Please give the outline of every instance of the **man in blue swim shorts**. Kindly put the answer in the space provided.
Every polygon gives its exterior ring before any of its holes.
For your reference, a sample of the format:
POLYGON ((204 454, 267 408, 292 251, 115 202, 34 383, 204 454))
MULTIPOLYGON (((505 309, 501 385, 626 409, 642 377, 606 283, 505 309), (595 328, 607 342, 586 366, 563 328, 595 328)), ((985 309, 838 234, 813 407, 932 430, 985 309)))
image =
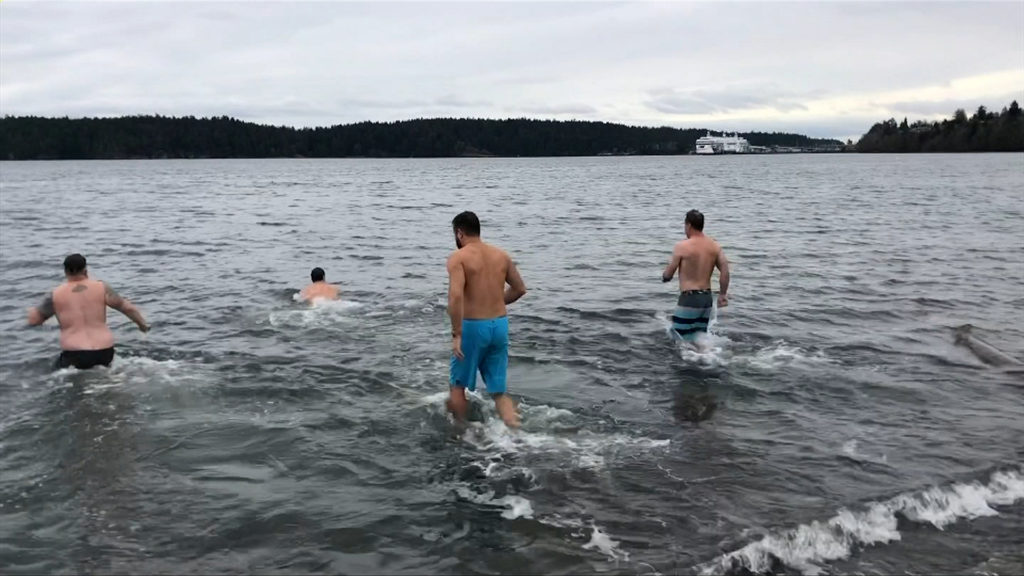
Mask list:
POLYGON ((713 296, 711 290, 712 271, 717 267, 720 271, 718 306, 725 307, 728 303, 727 292, 730 280, 729 265, 723 251, 717 242, 703 233, 704 215, 695 209, 686 213, 684 226, 686 238, 675 245, 670 261, 662 276, 663 283, 671 281, 678 270, 680 277, 680 294, 672 319, 673 332, 683 340, 692 343, 698 341, 699 336, 707 332, 713 308, 713 296))
POLYGON ((526 294, 526 288, 514 262, 506 252, 481 240, 479 218, 469 211, 458 214, 452 221, 457 249, 446 262, 449 279, 448 309, 452 330, 452 354, 450 368, 450 396, 446 406, 458 420, 464 421, 468 408, 465 390, 475 391, 478 371, 488 391, 494 398, 496 409, 507 426, 518 427, 519 421, 516 404, 506 393, 506 374, 508 362, 508 322, 505 308, 526 294))

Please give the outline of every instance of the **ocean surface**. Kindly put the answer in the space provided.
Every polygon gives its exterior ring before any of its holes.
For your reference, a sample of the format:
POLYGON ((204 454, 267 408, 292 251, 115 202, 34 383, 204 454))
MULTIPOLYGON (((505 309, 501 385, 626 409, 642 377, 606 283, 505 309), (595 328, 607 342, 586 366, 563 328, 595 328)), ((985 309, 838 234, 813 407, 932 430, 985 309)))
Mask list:
POLYGON ((667 574, 770 572, 782 574, 1019 574, 1024 572, 1024 375, 987 365, 954 341, 954 327, 969 323, 986 342, 1024 360, 1024 154, 968 154, 524 159, 0 162, 0 528, 0 574, 46 573, 667 574), (511 308, 510 392, 521 401, 523 428, 512 433, 501 424, 485 394, 474 397, 471 424, 461 432, 444 413, 449 352, 445 260, 453 245, 450 218, 468 208, 481 215, 484 239, 505 247, 517 261, 530 293, 511 308), (138 304, 154 328, 145 336, 116 311, 108 315, 119 344, 111 369, 54 371, 59 335, 53 319, 41 328, 25 328, 24 311, 62 280, 62 259, 71 251, 86 254, 92 274, 138 304), (689 208, 699 208, 732 262, 731 305, 717 312, 709 353, 697 354, 676 344, 667 332, 676 289, 659 278, 689 208), (343 288, 343 301, 310 308, 293 300, 316 265, 343 288))

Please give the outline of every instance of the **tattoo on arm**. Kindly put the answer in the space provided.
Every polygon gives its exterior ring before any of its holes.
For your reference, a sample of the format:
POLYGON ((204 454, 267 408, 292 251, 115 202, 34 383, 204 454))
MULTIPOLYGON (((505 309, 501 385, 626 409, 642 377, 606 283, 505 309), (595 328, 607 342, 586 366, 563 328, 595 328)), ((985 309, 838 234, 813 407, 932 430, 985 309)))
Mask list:
POLYGON ((53 298, 52 293, 48 293, 44 298, 41 304, 37 308, 40 315, 45 319, 53 316, 55 313, 53 298))
POLYGON ((117 310, 122 310, 125 302, 121 296, 108 284, 105 282, 103 283, 105 294, 105 302, 107 306, 117 310))

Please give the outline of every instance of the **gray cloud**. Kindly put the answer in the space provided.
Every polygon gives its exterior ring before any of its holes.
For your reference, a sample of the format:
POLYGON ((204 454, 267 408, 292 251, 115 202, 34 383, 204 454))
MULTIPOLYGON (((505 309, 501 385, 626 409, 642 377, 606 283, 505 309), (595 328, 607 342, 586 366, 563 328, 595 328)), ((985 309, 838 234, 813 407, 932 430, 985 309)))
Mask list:
POLYGON ((1021 91, 1016 93, 1009 93, 982 100, 956 100, 896 102, 888 104, 888 108, 898 115, 907 115, 912 120, 918 117, 929 117, 940 115, 951 118, 957 109, 964 109, 970 114, 983 104, 991 111, 997 111, 1008 105, 1011 101, 1016 100, 1020 103, 1024 98, 1024 86, 1021 91))
POLYGON ((449 94, 440 97, 433 100, 432 104, 437 107, 456 108, 467 108, 486 107, 492 104, 488 101, 461 97, 453 94, 449 94))
POLYGON ((820 91, 808 92, 799 94, 783 91, 773 86, 734 85, 719 89, 695 89, 687 90, 657 89, 651 91, 647 104, 652 110, 670 114, 707 114, 768 107, 783 112, 798 110, 806 110, 806 106, 800 102, 822 95, 820 91))
MULTIPOLYGON (((0 31, 0 113, 75 116, 108 114, 233 115, 253 121, 304 126, 431 116, 507 117, 526 114, 550 117, 579 117, 636 124, 671 124, 675 115, 699 116, 698 123, 728 130, 728 114, 766 108, 764 116, 745 119, 737 129, 790 129, 815 98, 866 95, 851 107, 870 107, 871 94, 942 85, 959 78, 1020 68, 1024 57, 1024 3, 691 3, 669 2, 474 3, 84 2, 3 2, 0 31)), ((862 131, 881 118, 838 109, 826 117, 798 120, 831 129, 862 131)), ((932 106, 951 114, 945 103, 907 103, 907 115, 925 114, 932 106)), ((981 98, 998 106, 1006 87, 981 98)))
POLYGON ((526 113, 541 115, 567 115, 588 116, 596 114, 598 111, 595 107, 585 104, 570 104, 530 105, 520 107, 519 110, 526 113))

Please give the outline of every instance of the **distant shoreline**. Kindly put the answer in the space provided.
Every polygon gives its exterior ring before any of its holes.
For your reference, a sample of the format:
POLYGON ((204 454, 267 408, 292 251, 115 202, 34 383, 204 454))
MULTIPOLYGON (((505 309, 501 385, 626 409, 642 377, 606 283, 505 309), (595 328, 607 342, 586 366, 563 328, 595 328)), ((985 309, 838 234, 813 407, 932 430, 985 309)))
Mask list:
MULTIPOLYGON (((519 159, 540 159, 619 158, 696 157, 696 154, 650 154, 606 155, 597 154, 591 155, 525 156, 499 156, 495 155, 459 156, 370 157, 366 156, 320 157, 286 156, 234 157, 199 157, 177 158, 136 157, 128 158, 56 158, 0 159, 0 163, 21 162, 39 162, 108 161, 112 162, 137 161, 163 161, 167 160, 194 161, 251 160, 441 160, 464 159, 496 160, 519 159)), ((860 155, 867 156, 914 156, 988 154, 1024 154, 1024 150, 1016 151, 946 151, 896 152, 860 152, 852 151, 833 151, 811 152, 727 154, 714 155, 718 158, 732 156, 751 157, 808 156, 860 155)))
MULTIPOLYGON (((107 118, 53 118, 8 116, 0 119, 0 159, 11 160, 250 158, 444 158, 467 157, 562 157, 684 155, 693 151, 696 140, 710 132, 704 128, 639 127, 604 122, 519 119, 476 119, 442 118, 384 122, 367 122, 318 128, 293 128, 262 125, 223 116, 212 118, 145 116, 130 116, 107 118)), ((841 149, 843 142, 790 133, 740 132, 753 146, 810 149, 841 149)))
MULTIPOLYGON (((0 160, 86 160, 331 158, 470 158, 656 156, 681 156, 695 153, 697 140, 714 132, 703 128, 642 127, 604 122, 570 120, 439 118, 381 122, 367 122, 312 128, 296 128, 247 122, 226 116, 205 118, 150 115, 95 118, 56 118, 25 116, 0 117, 0 160)), ((764 155, 856 153, 951 153, 1024 151, 1024 115, 1015 100, 1000 112, 989 112, 982 106, 970 117, 960 108, 950 119, 939 122, 886 120, 871 127, 856 143, 781 132, 742 132, 734 134, 747 141, 738 155, 764 155)), ((702 151, 708 151, 709 140, 703 140, 702 151)))

